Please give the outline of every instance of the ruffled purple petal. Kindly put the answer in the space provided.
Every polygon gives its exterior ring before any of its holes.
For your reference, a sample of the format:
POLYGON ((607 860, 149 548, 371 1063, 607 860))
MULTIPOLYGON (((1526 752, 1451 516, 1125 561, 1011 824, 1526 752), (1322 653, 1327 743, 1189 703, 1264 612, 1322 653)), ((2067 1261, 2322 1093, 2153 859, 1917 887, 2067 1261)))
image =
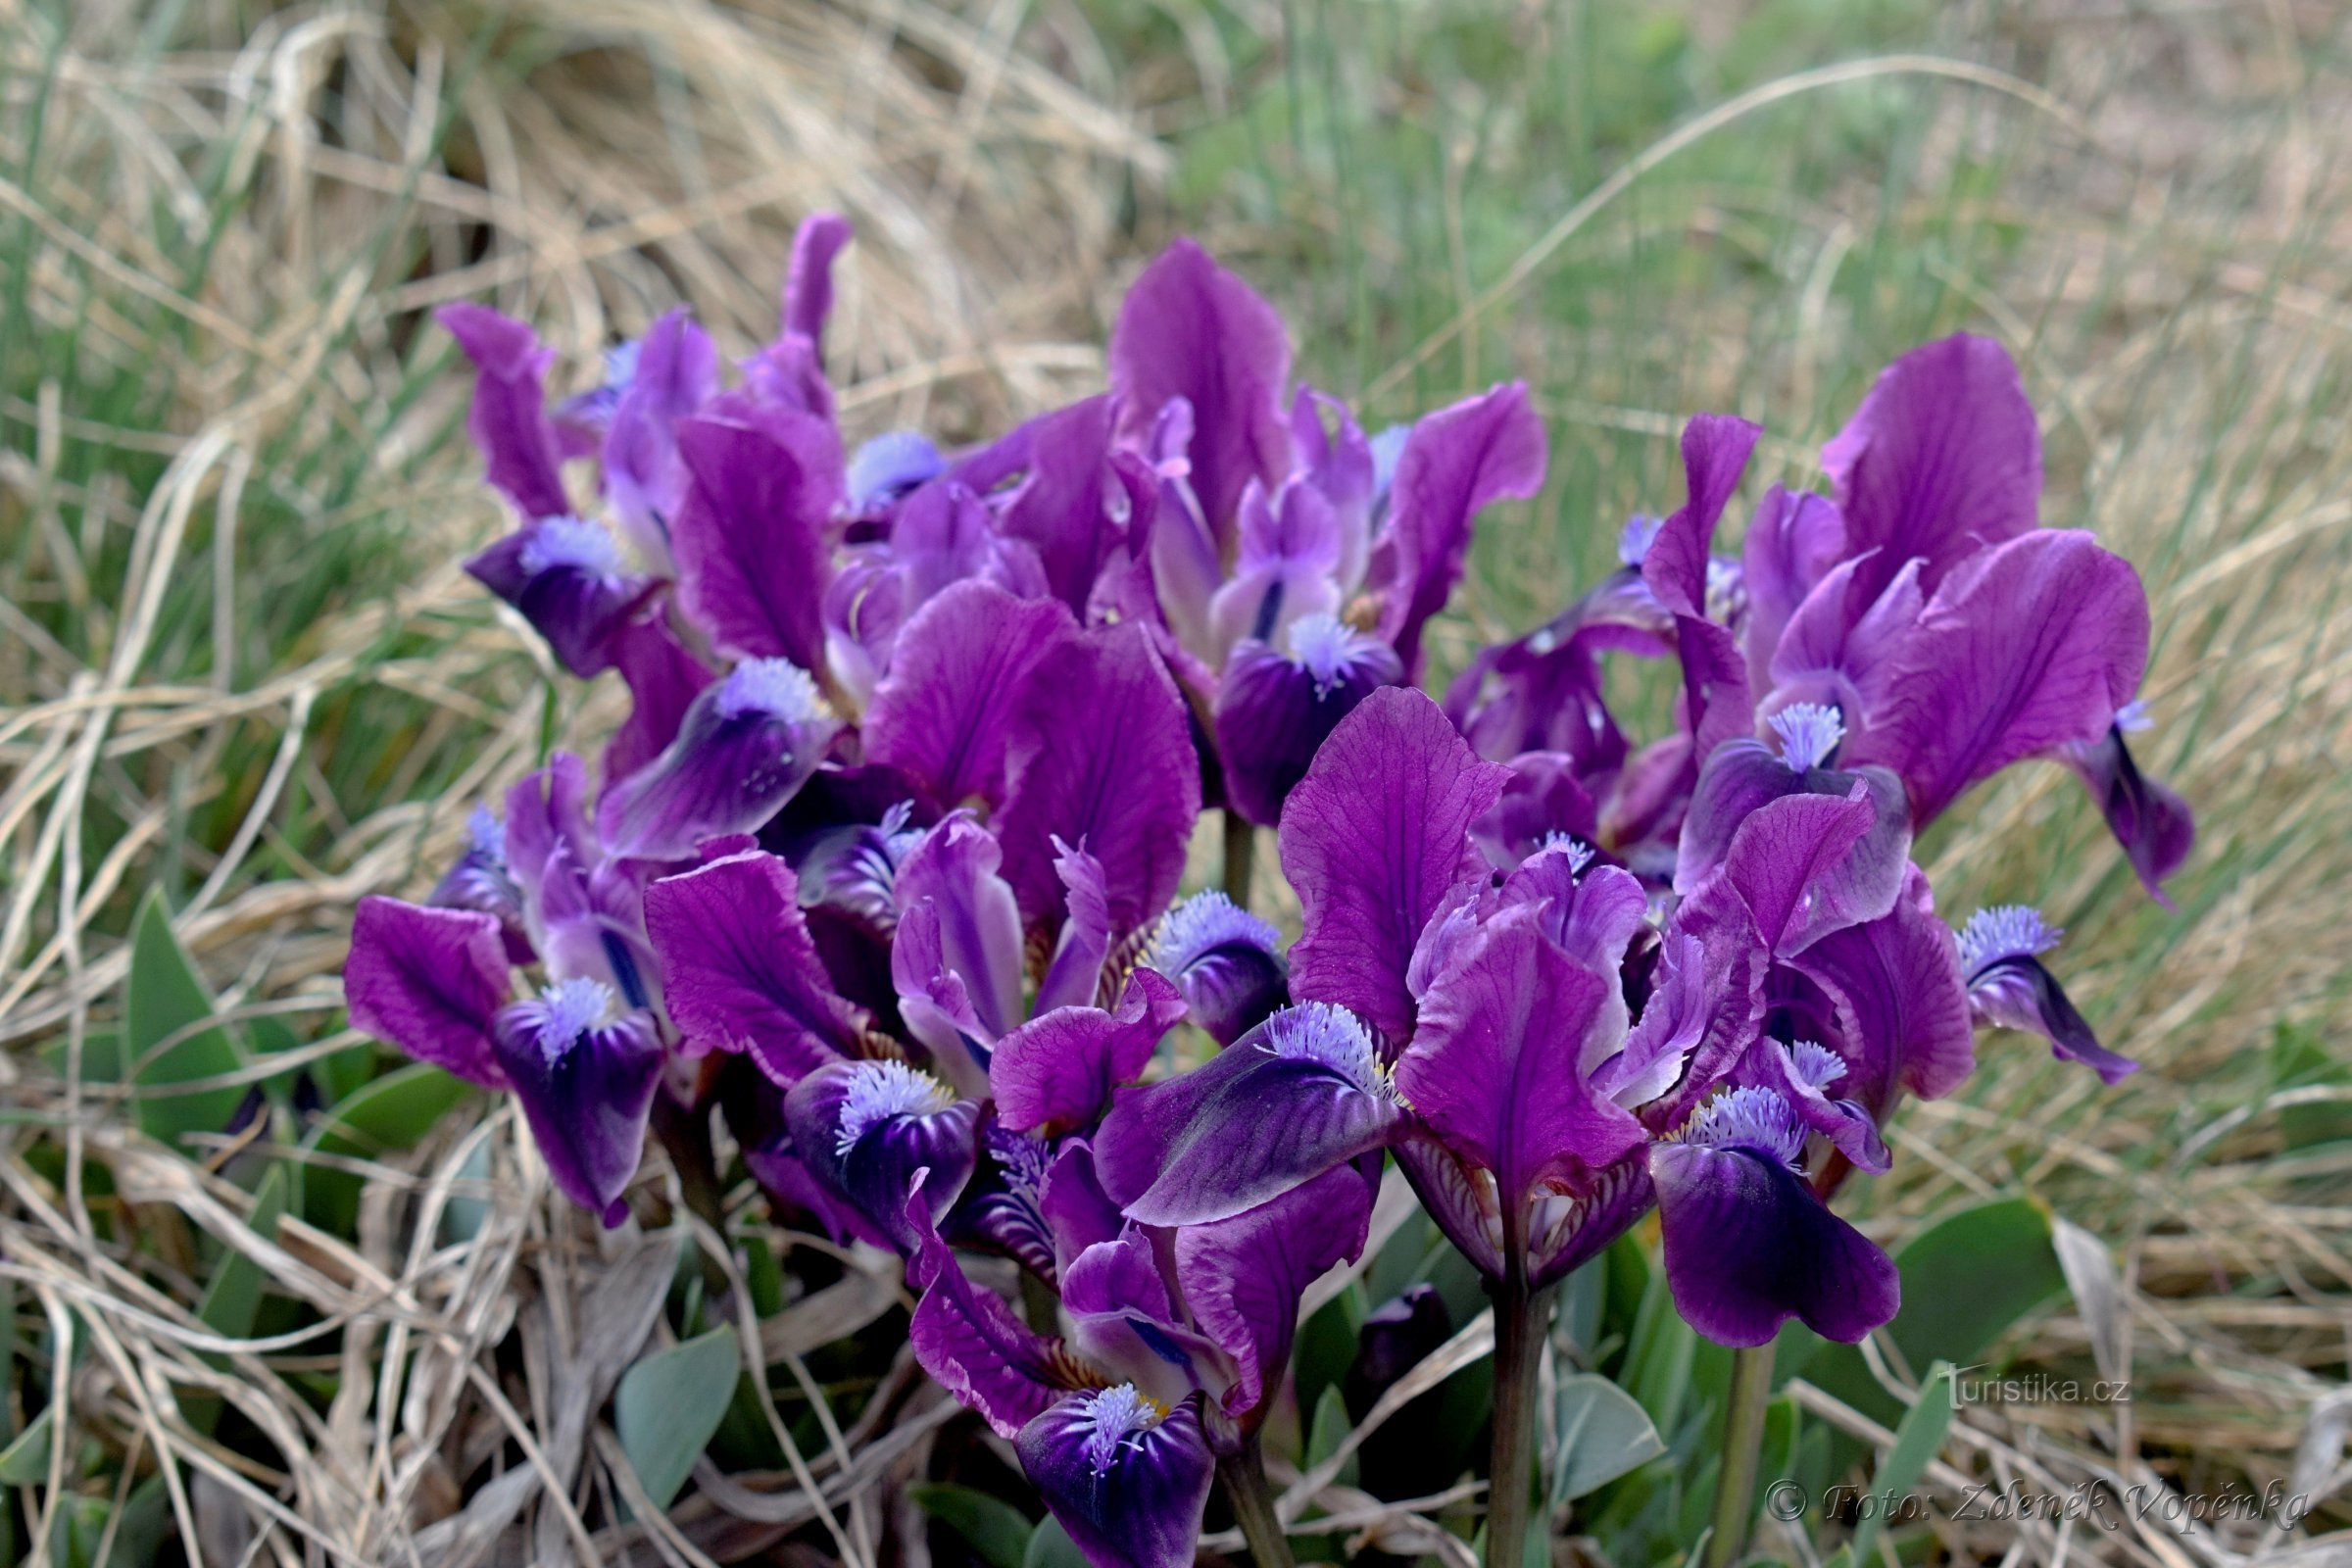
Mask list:
POLYGON ((2035 526, 2042 476, 2039 430, 2013 362, 1998 342, 1962 333, 1911 351, 1885 368, 1845 428, 1823 449, 1822 463, 1843 512, 1846 555, 1878 550, 1862 576, 1864 598, 1873 598, 1910 560, 1919 559, 1922 588, 1932 595, 1949 570, 1976 552, 2017 538, 2035 526))
POLYGON ((1747 906, 1728 878, 1717 878, 1679 904, 1663 933, 1650 986, 1621 1055, 1595 1070, 1595 1087, 1622 1104, 1641 1107, 1643 1121, 1654 1130, 1674 1127, 1740 1061, 1763 1022, 1770 953, 1747 906))
POLYGON ((1708 563, 1715 529, 1726 504, 1736 492, 1762 428, 1753 422, 1729 416, 1700 414, 1687 422, 1680 442, 1687 483, 1686 505, 1665 519, 1642 555, 1641 572, 1660 604, 1679 616, 1704 618, 1708 563))
POLYGON ((853 1053, 867 1022, 860 1010, 834 993, 799 906, 795 876, 782 858, 756 851, 724 857, 684 874, 656 881, 645 892, 647 931, 662 965, 667 1009, 691 1049, 748 1052, 771 1080, 785 1087, 853 1053))
POLYGON ((1005 799, 994 822, 1004 846, 1005 874, 1030 924, 1053 927, 1064 908, 1055 843, 1080 844, 1101 862, 1113 942, 1151 924, 1166 906, 1180 880, 1200 799, 1200 767, 1186 705, 1141 626, 1101 627, 1060 641, 1034 664, 1007 725, 1005 799))
POLYGON ((1949 1094, 1974 1068, 1974 1030, 1952 931, 1934 915, 1932 896, 1924 874, 1915 865, 1907 871, 1904 890, 1887 916, 1829 934, 1789 961, 1792 968, 1830 993, 1843 1054, 1854 1074, 1840 1086, 1881 1121, 1886 1116, 1898 1086, 1927 1100, 1949 1094))
POLYGON ((1326 1269, 1359 1257, 1367 1238, 1374 1187, 1356 1165, 1336 1168, 1257 1207, 1219 1222, 1182 1228, 1173 1238, 1174 1269, 1180 1292, 1202 1332, 1232 1358, 1238 1376, 1223 1397, 1224 1412, 1250 1426, 1279 1388, 1290 1358, 1301 1295, 1326 1269))
POLYGON ((596 981, 574 978, 550 986, 541 998, 514 1004, 499 1013, 493 1033, 493 1048, 558 1189, 612 1227, 627 1216, 622 1195, 640 1163, 650 1105, 662 1071, 662 1055, 658 1030, 650 1012, 630 1011, 608 1023, 601 1021, 616 1003, 611 991, 596 981))
POLYGON ((692 482, 672 523, 670 540, 679 574, 679 603, 689 618, 708 632, 718 652, 739 659, 785 659, 805 668, 816 668, 825 649, 821 608, 831 570, 826 530, 847 490, 839 436, 829 421, 814 416, 739 399, 722 399, 709 412, 677 422, 674 433, 692 482))
POLYGON ((1283 871, 1300 898, 1304 932, 1291 954, 1293 995, 1348 1006, 1396 1042, 1411 1039, 1415 1004, 1405 978, 1420 934, 1453 886, 1478 868, 1480 859, 1468 829, 1495 805, 1510 777, 1508 768, 1479 760, 1427 695, 1394 686, 1373 692, 1334 729, 1284 808, 1279 838, 1283 871))
POLYGON ((676 424, 708 404, 719 393, 718 358, 712 342, 682 306, 665 314, 646 333, 603 439, 603 479, 606 498, 622 528, 638 546, 645 560, 665 567, 670 561, 668 527, 684 503, 691 479, 677 441, 676 424))
POLYGON ((1252 823, 1268 827, 1279 823, 1282 807, 1334 728, 1374 690, 1402 680, 1403 667, 1388 644, 1352 629, 1326 612, 1291 622, 1286 633, 1287 658, 1266 641, 1242 641, 1224 666, 1214 710, 1214 725, 1228 802, 1252 823))
POLYGON ((1521 906, 1498 913, 1485 925, 1469 955, 1439 978, 1422 1002, 1420 1029, 1396 1064, 1396 1092, 1441 1140, 1470 1161, 1494 1173, 1503 1202, 1522 1201, 1541 1181, 1608 1166, 1641 1145, 1646 1134, 1631 1112, 1595 1093, 1582 1063, 1596 1050, 1614 1052, 1616 1040, 1593 1041, 1592 1030, 1608 1018, 1617 981, 1578 964, 1546 938, 1541 924, 1542 906, 1521 906))
POLYGON ((1399 459, 1391 490, 1387 523, 1371 554, 1370 584, 1381 600, 1379 634, 1394 646, 1408 676, 1419 672, 1421 629, 1445 605, 1463 569, 1477 512, 1498 500, 1531 498, 1543 488, 1548 447, 1543 423, 1530 406, 1525 383, 1511 382, 1424 416, 1414 424, 1399 459))
POLYGON ((1138 968, 1131 976, 1116 1012, 1083 1005, 1062 1006, 1032 1019, 999 1040, 990 1057, 989 1078, 1001 1118, 1013 1130, 1061 1134, 1092 1125, 1110 1102, 1112 1088, 1138 1078, 1167 1031, 1183 1016, 1184 1002, 1172 984, 1151 968, 1138 968))
POLYGON ((1281 955, 1280 935, 1269 923, 1234 905, 1223 893, 1208 889, 1180 902, 1164 916, 1144 958, 1146 965, 1171 979, 1182 996, 1189 1019, 1226 1047, 1287 1003, 1288 968, 1281 955))
POLYGON ((492 1046, 493 1019, 511 997, 509 962, 500 921, 488 912, 419 906, 382 896, 368 896, 358 904, 344 978, 347 1004, 354 1027, 469 1081, 497 1089, 507 1082, 492 1046))
POLYGON ((2121 724, 2111 723, 2101 739, 2065 748, 2062 754, 2096 799, 2108 825, 2145 888, 2166 908, 2174 906, 2160 885, 2185 862, 2195 844, 2194 818, 2185 802, 2172 790, 2141 772, 2127 746, 2121 724))
POLYGON ((557 434, 546 414, 543 378, 556 354, 542 346, 530 326, 479 304, 462 302, 443 306, 435 318, 453 334, 478 372, 468 419, 468 432, 487 462, 487 481, 506 494, 526 517, 557 516, 570 511, 560 473, 562 456, 557 434))
POLYGON ((785 1097, 784 1117, 800 1158, 821 1185, 855 1208, 904 1253, 915 1252, 925 1239, 908 1218, 909 1200, 918 1171, 930 1172, 921 1192, 933 1226, 948 1213, 976 1166, 978 1103, 957 1098, 948 1085, 920 1070, 891 1059, 830 1063, 802 1079, 785 1097))
POLYGON ((1827 1339, 1852 1344, 1893 1317, 1900 1297, 1897 1270, 1883 1251, 1826 1206, 1783 1160, 1743 1144, 1721 1146, 1691 1141, 1654 1145, 1649 1153, 1658 1200, 1667 1273, 1677 1310, 1695 1330, 1720 1344, 1743 1348, 1765 1345, 1793 1316, 1827 1339))
MULTIPOLYGON (((1114 457, 1110 438, 1115 400, 1101 395, 1032 420, 1025 475, 1001 504, 1000 525, 1006 536, 1035 548, 1052 594, 1074 612, 1084 613, 1098 577, 1114 553, 1127 543, 1140 499, 1114 457)), ((1154 500, 1158 483, 1154 475, 1140 500, 1148 510, 1154 500)))
POLYGON ((1030 1009, 1038 1016, 1061 1006, 1094 1006, 1103 983, 1103 964, 1108 955, 1111 938, 1106 876, 1100 861, 1084 850, 1056 842, 1055 872, 1064 885, 1066 916, 1030 1009))
POLYGON ((1982 554, 1955 570, 1939 587, 1875 687, 1867 729, 1848 753, 1848 763, 1883 762, 1902 777, 1912 802, 1914 825, 1922 828, 1970 786, 2024 757, 2099 739, 2139 685, 2148 647, 2148 609, 2138 576, 2129 563, 2100 549, 2086 531, 2037 531, 1982 554))
POLYGON ((1122 306, 1108 345, 1109 383, 1119 400, 1120 439, 1139 448, 1146 446, 1166 404, 1181 397, 1192 410, 1189 483, 1216 541, 1230 541, 1243 490, 1252 478, 1271 491, 1290 472, 1290 437, 1282 405, 1291 358, 1281 318, 1269 304, 1189 238, 1179 238, 1137 277, 1122 306))
POLYGON ((1119 1091, 1092 1146, 1102 1188, 1132 1218, 1149 1225, 1189 1225, 1229 1218, 1381 1147, 1395 1136, 1403 1122, 1364 1027, 1340 1008, 1311 1003, 1280 1011, 1202 1066, 1153 1084, 1119 1091))
POLYGON ((780 660, 754 660, 694 698, 671 744, 642 768, 608 788, 598 804, 597 822, 607 848, 614 858, 668 861, 689 857, 701 840, 759 830, 805 784, 822 761, 841 726, 805 671, 780 660))
POLYGON ((1803 1040, 1792 1045, 1767 1036, 1757 1041, 1741 1063, 1739 1081, 1775 1092, 1809 1131, 1820 1134, 1857 1168, 1876 1175, 1889 1169, 1890 1159, 1875 1121, 1858 1102, 1827 1092, 1849 1074, 1843 1059, 1817 1043, 1803 1040))
POLYGON ((1856 776, 1845 795, 1791 793, 1764 803, 1747 813, 1731 836, 1720 872, 1745 901, 1762 941, 1780 957, 1792 956, 1831 931, 1885 913, 1893 904, 1908 859, 1898 859, 1891 879, 1873 861, 1867 879, 1853 872, 1877 817, 1868 783, 1856 776))
POLYGON ((1002 1298, 971 1285, 937 1233, 929 1177, 923 1178, 923 1188, 907 1195, 900 1228, 917 1239, 906 1266, 907 1284, 921 1296, 909 1325, 909 1337, 919 1365, 957 1400, 980 1413, 1000 1437, 1011 1438, 1078 1382, 1058 1344, 1029 1330, 1002 1298))
POLYGON ((975 799, 998 805, 1004 797, 1011 719, 1039 661, 1079 637, 1068 609, 1053 599, 1023 600, 989 582, 966 582, 947 588, 918 612, 899 632, 890 670, 877 688, 861 733, 868 759, 903 768, 923 782, 935 799, 952 806, 975 799))
POLYGON ((1195 1405, 1189 1401, 1165 1412, 1129 1384, 1095 1393, 1072 1396, 1037 1416, 1020 1431, 1015 1446, 1026 1475, 1093 1568, 1190 1568, 1215 1468, 1195 1405))

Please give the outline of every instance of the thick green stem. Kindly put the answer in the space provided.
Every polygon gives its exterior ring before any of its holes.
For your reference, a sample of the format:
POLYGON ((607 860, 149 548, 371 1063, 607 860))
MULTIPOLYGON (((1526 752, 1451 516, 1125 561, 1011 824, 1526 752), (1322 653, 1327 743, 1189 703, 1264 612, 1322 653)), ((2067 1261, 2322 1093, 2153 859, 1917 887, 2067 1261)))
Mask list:
POLYGON ((1218 1474, 1238 1525, 1242 1531, 1257 1568, 1293 1568, 1294 1561, 1284 1529, 1274 1507, 1257 1439, 1253 1434, 1239 1453, 1218 1460, 1218 1474))
POLYGON ((1762 1346, 1735 1350, 1711 1534, 1703 1568, 1729 1568, 1743 1556, 1753 1513, 1755 1489, 1774 1363, 1774 1346, 1762 1346))
POLYGON ((1249 908, 1254 863, 1255 832, 1253 825, 1228 806, 1223 811, 1224 851, 1223 889, 1226 895, 1238 907, 1249 908))
POLYGON ((1494 1369, 1493 1429, 1487 1524, 1487 1568, 1522 1568, 1532 1513, 1540 1364, 1552 1305, 1552 1289, 1531 1292, 1516 1265, 1507 1278, 1493 1285, 1495 1342, 1494 1369))

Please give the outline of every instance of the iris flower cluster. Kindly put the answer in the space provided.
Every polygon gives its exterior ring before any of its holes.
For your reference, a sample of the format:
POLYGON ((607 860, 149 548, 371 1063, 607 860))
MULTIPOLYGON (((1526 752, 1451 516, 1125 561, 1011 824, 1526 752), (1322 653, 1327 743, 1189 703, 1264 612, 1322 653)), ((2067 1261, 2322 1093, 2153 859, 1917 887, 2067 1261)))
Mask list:
POLYGON ((747 1166, 779 1208, 905 1258, 921 1364, 1008 1440, 1054 1514, 1102 1568, 1189 1563, 1213 1477, 1248 1487, 1309 1283, 1360 1254, 1387 1160, 1511 1312, 1656 1209, 1677 1307, 1720 1343, 1761 1346, 1789 1318, 1851 1342, 1893 1315, 1898 1281, 1886 1256, 1828 1205, 1848 1175, 1887 1168, 1881 1129, 1901 1095, 1946 1095, 1971 1072, 1977 1022, 2035 1032, 2112 1083, 2133 1064, 2102 1048, 2043 961, 2059 934, 2017 906, 1946 925, 1910 847, 1969 788, 2015 761, 2053 758, 2081 774, 2151 892, 2188 854, 2188 811, 2132 761, 2149 616, 2134 570, 2084 533, 2038 526, 2039 436, 2013 364, 1993 342, 1955 336, 1896 361, 1820 458, 1828 493, 1768 491, 1734 557, 1713 546, 1760 431, 1724 416, 1690 422, 1682 508, 1627 526, 1620 569, 1544 627, 1479 655, 1438 700, 1421 689, 1424 630, 1461 576, 1477 513, 1542 488, 1546 439, 1522 385, 1506 384, 1369 437, 1343 404, 1292 379, 1283 323, 1263 299, 1186 241, 1145 270, 1110 335, 1108 390, 961 451, 904 430, 846 448, 821 354, 842 220, 818 217, 796 239, 777 340, 729 371, 682 310, 610 356, 603 386, 550 402, 551 354, 523 324, 471 305, 442 315, 478 372, 469 428, 519 525, 466 564, 580 678, 615 671, 634 701, 596 768, 561 752, 473 822, 466 852, 423 905, 371 897, 359 908, 346 983, 354 1022, 419 1058, 515 1098, 556 1187, 611 1225, 623 1220, 647 1133, 721 1113, 747 1166), (1304 923, 1297 942, 1214 891, 1173 903, 1202 808, 1272 829, 1304 923), (1677 661, 1683 678, 1672 733, 1636 749, 1602 697, 1606 655, 1677 661), (957 1250, 1009 1256, 1054 1304, 1025 1313, 967 1274, 957 1250))

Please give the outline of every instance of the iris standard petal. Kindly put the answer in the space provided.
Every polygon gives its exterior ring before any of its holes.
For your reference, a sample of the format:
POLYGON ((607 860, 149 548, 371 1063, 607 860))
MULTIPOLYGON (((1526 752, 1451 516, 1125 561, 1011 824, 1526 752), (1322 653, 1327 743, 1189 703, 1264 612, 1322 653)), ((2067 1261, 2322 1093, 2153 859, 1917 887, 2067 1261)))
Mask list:
POLYGON ((831 572, 826 530, 847 490, 839 436, 827 418, 737 398, 722 398, 704 413, 677 422, 675 438, 692 482, 671 525, 670 540, 678 570, 680 606, 721 653, 739 659, 784 659, 813 669, 825 651, 821 607, 831 572))
POLYGON ((1111 941, 1107 879, 1101 862, 1081 847, 1074 848, 1056 839, 1054 868, 1065 889, 1065 919, 1031 1004, 1031 1013, 1040 1014, 1065 1006, 1094 1006, 1104 984, 1103 968, 1111 941))
POLYGON ((603 479, 606 498, 625 533, 637 544, 644 560, 664 570, 670 565, 669 525, 684 503, 691 479, 677 441, 677 423, 709 404, 719 392, 718 357, 713 343, 682 306, 665 314, 646 332, 603 440, 603 479))
POLYGON ((1742 538, 1741 572, 1748 602, 1742 633, 1751 693, 1761 696, 1772 688, 1771 660, 1790 619, 1811 591, 1846 553, 1843 517, 1830 499, 1810 492, 1791 493, 1777 484, 1767 491, 1742 538))
MULTIPOLYGON (((1004 855, 996 838, 964 813, 943 818, 905 858, 895 883, 902 918, 918 907, 928 906, 937 922, 937 967, 957 977, 989 1045, 1022 1018, 1022 925, 1012 889, 999 873, 1004 855)), ((924 994, 935 972, 928 963, 902 963, 894 952, 894 974, 902 994, 924 994)))
POLYGON ((507 495, 526 517, 561 515, 570 511, 560 473, 561 455, 556 432, 546 414, 543 378, 556 354, 541 346, 532 327, 481 305, 464 302, 443 306, 434 315, 474 364, 477 377, 468 417, 468 432, 487 463, 487 481, 507 495))
POLYGON ((1706 604, 1707 572, 1714 532, 1724 508, 1738 488, 1753 449, 1762 432, 1756 423, 1730 416, 1701 414, 1687 422, 1680 441, 1688 493, 1684 506, 1665 519, 1641 556, 1641 572, 1659 602, 1676 615, 1703 618, 1706 604))
POLYGON ((357 907, 343 983, 353 1026, 471 1082, 495 1088, 507 1082, 493 1049, 493 1019, 510 999, 509 961, 499 919, 482 911, 415 906, 383 896, 368 896, 357 907))
POLYGON ((1050 599, 1023 600, 989 582, 968 582, 946 588, 899 631, 890 669, 877 688, 861 733, 868 759, 903 768, 923 782, 935 799, 951 806, 976 799, 995 805, 1003 802, 1013 712, 1027 687, 1029 673, 1049 653, 1079 638, 1077 624, 1064 605, 1050 599))
POLYGON ((1415 1007, 1405 977, 1419 935, 1453 886, 1479 868, 1468 829, 1500 799, 1509 770, 1479 759, 1426 694, 1393 686, 1372 693, 1333 730, 1284 809, 1279 838, 1283 870, 1301 901, 1303 928, 1291 953, 1293 995, 1348 1006, 1396 1042, 1411 1039, 1415 1007))

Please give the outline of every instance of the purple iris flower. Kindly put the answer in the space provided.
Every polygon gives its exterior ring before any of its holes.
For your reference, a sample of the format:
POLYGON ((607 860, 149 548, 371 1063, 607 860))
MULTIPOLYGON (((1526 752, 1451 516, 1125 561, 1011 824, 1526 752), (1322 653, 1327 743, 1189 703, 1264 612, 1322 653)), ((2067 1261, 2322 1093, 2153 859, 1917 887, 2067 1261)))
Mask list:
POLYGON ((1259 1024, 1287 1000, 1288 967, 1281 955, 1279 934, 1268 922, 1238 906, 1222 892, 1207 889, 1179 903, 1162 919, 1144 957, 1146 966, 1172 980, 1183 999, 1188 1017, 1224 1047, 1259 1024))
POLYGON ((544 638, 561 665, 585 679, 614 665, 616 641, 660 588, 656 578, 623 571, 618 542, 601 525, 567 515, 538 518, 467 561, 466 571, 520 612, 544 638))
POLYGON ((1842 1139, 1869 1159, 1877 1146, 1870 1115, 1829 1092, 1850 1074, 1844 1058, 1815 1041, 1789 1046, 1766 1035, 1769 977, 1890 914, 1900 890, 1874 871, 1830 882, 1855 891, 1833 900, 1816 893, 1872 837, 1877 811, 1868 782, 1818 780, 1757 806, 1690 895, 1654 922, 1649 894, 1634 876, 1564 837, 1499 866, 1483 855, 1475 829, 1503 796, 1510 770, 1478 758, 1427 696, 1400 689, 1376 693, 1338 726, 1287 806, 1280 835, 1283 866, 1301 899, 1304 932, 1290 954, 1293 1005, 1193 1072, 1120 1094, 1095 1144, 1104 1189, 1134 1221, 1178 1227, 1213 1223, 1390 1148, 1446 1234, 1491 1278, 1540 1290, 1620 1235, 1656 1200, 1664 1206, 1676 1298, 1701 1329, 1728 1343, 1759 1344, 1791 1315, 1832 1337, 1852 1341, 1892 1314, 1892 1273, 1882 1252, 1826 1208, 1797 1166, 1818 1120, 1824 1160, 1842 1139), (1867 1276, 1885 1287, 1856 1293, 1840 1283, 1867 1276))
POLYGON ((1997 1026, 2040 1034, 2051 1043, 2054 1055, 2089 1065, 2110 1087, 2138 1069, 2137 1063, 2105 1049, 2039 956, 2056 947, 2064 933, 2048 925, 2036 910, 2020 905, 1978 909, 1959 932, 1959 950, 1971 1005, 1978 1019, 1997 1026))

